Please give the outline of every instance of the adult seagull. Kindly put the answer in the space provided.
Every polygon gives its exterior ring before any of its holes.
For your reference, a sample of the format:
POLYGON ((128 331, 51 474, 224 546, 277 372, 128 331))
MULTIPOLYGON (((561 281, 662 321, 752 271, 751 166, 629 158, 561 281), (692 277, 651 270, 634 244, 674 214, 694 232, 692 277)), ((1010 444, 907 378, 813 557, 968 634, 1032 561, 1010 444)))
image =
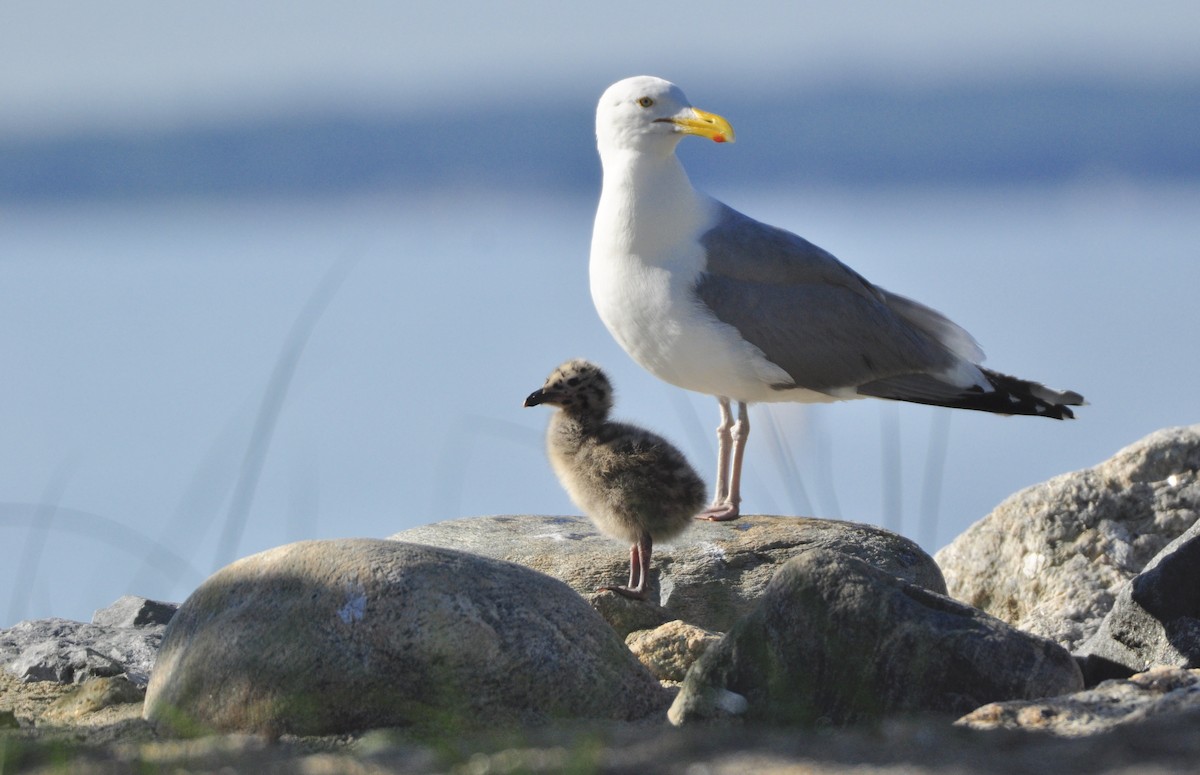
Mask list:
POLYGON ((1071 406, 1084 404, 1082 396, 982 368, 983 352, 967 332, 935 310, 873 285, 826 251, 787 231, 759 222, 694 189, 675 153, 678 142, 688 134, 731 143, 735 133, 726 119, 693 107, 678 86, 657 77, 639 76, 619 81, 604 92, 597 108, 595 132, 604 175, 590 252, 590 287, 595 308, 612 335, 637 363, 659 378, 683 388, 715 396, 720 408, 715 500, 697 517, 720 521, 738 517, 743 454, 749 433, 748 402, 822 402, 871 397, 999 413, 1072 418, 1071 406), (737 402, 736 422, 730 404, 737 402))

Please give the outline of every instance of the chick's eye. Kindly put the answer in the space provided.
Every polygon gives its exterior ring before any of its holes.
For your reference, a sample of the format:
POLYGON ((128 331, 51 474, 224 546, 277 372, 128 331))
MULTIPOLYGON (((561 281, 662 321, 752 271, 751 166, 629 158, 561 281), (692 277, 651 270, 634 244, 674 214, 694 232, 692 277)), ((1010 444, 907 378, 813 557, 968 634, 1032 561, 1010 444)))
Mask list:
POLYGON ((637 104, 643 108, 648 108, 654 105, 654 101, 651 97, 643 97, 638 99, 637 104))

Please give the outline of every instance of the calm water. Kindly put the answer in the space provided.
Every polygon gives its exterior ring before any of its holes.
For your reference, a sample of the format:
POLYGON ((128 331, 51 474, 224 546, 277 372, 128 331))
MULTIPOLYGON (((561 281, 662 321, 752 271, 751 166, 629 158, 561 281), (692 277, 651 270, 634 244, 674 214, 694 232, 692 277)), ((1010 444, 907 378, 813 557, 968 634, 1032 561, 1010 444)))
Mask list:
MULTIPOLYGON (((552 367, 568 357, 587 356, 608 367, 618 389, 618 414, 673 437, 703 472, 712 468, 716 401, 668 387, 638 370, 609 338, 590 307, 586 265, 593 201, 453 190, 410 199, 388 197, 281 203, 237 201, 0 210, 0 352, 7 366, 0 387, 0 626, 49 615, 83 619, 126 592, 179 601, 227 559, 307 537, 380 536, 441 519, 482 514, 575 512, 547 466, 540 443, 547 412, 520 407, 552 367), (264 434, 262 399, 294 323, 331 266, 353 262, 295 361, 273 426, 264 434), (257 426, 262 473, 251 488, 247 450, 257 426), (235 490, 248 516, 243 529, 228 526, 235 490)), ((994 368, 1084 392, 1091 403, 1073 424, 998 417, 868 401, 811 408, 791 405, 753 409, 744 509, 750 512, 814 514, 888 525, 935 551, 1017 489, 1099 461, 1154 429, 1200 421, 1196 332, 1200 317, 1200 189, 1098 180, 1052 189, 714 193, 757 217, 792 228, 827 248, 875 282, 943 310, 979 338, 994 368)))

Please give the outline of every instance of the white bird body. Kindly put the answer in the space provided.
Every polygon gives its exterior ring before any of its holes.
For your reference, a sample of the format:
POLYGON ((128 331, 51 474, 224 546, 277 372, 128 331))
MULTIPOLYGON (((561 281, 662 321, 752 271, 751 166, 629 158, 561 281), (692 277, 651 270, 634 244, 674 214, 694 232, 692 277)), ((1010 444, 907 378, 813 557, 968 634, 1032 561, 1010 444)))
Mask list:
POLYGON ((794 401, 829 401, 857 396, 835 396, 801 388, 783 391, 771 387, 791 380, 789 376, 740 335, 735 328, 718 320, 706 307, 695 303, 691 293, 706 265, 705 248, 697 241, 676 236, 703 233, 715 226, 720 214, 720 203, 694 189, 674 153, 649 158, 638 153, 614 152, 604 155, 604 183, 594 225, 589 272, 592 297, 599 316, 612 335, 638 364, 662 380, 686 389, 745 402, 794 401), (654 203, 649 207, 638 207, 643 200, 654 203))
POLYGON ((723 142, 734 138, 726 119, 692 107, 678 86, 657 78, 641 76, 615 83, 602 95, 596 114, 597 144, 603 166, 603 185, 594 225, 589 270, 593 303, 610 333, 639 365, 670 384, 717 397, 720 405, 717 496, 707 518, 725 519, 737 517, 742 453, 749 427, 746 403, 777 401, 820 402, 873 397, 1010 414, 1072 417, 1068 406, 1084 403, 1080 395, 1003 375, 980 366, 984 354, 966 331, 930 307, 874 286, 829 253, 798 236, 754 220, 695 190, 674 152, 679 141, 690 133, 723 142), (732 419, 730 400, 739 403, 738 421, 732 419))

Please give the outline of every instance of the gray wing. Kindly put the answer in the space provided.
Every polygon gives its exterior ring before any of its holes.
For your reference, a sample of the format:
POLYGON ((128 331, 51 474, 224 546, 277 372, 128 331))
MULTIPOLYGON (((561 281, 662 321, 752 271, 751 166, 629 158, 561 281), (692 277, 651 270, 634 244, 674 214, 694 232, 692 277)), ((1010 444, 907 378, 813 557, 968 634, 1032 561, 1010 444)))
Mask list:
POLYGON ((946 372, 962 357, 975 361, 983 356, 967 333, 934 310, 876 287, 827 252, 792 233, 760 223, 724 206, 719 223, 701 239, 709 260, 694 289, 699 299, 718 319, 730 325, 791 376, 793 383, 775 386, 781 389, 800 387, 821 391, 875 383, 904 375, 946 372))
POLYGON ((734 279, 767 283, 820 283, 840 286, 867 296, 878 297, 879 293, 870 283, 827 251, 793 233, 755 220, 717 201, 719 212, 717 224, 700 238, 706 253, 706 272, 734 279))

